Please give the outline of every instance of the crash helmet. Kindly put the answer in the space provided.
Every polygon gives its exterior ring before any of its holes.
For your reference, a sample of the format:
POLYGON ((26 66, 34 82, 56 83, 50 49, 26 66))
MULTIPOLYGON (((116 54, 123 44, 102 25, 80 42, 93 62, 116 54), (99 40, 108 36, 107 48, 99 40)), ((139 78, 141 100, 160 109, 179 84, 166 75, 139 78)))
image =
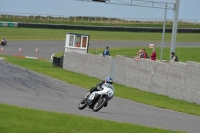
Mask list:
POLYGON ((111 77, 107 77, 105 81, 105 83, 113 84, 111 83, 113 83, 113 79, 111 77))

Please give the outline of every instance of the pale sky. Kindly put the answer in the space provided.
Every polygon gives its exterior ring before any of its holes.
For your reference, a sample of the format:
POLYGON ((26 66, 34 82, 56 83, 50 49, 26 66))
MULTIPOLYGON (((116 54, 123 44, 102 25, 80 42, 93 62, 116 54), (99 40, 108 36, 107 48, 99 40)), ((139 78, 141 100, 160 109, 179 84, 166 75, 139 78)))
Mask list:
MULTIPOLYGON (((146 8, 142 7, 126 6, 109 4, 105 4, 93 2, 86 2, 71 0, 0 0, 0 12, 4 12, 25 13, 46 14, 53 15, 74 16, 103 16, 107 17, 128 18, 156 18, 163 19, 164 11, 165 10, 160 9, 146 8)), ((200 0, 180 0, 179 20, 180 19, 197 19, 200 23, 200 0)), ((173 18, 173 11, 168 9, 167 16, 168 20, 173 18)), ((152 0, 150 1, 169 2, 175 2, 175 0, 152 0)), ((130 0, 128 0, 117 0, 119 1, 126 2, 130 0)))

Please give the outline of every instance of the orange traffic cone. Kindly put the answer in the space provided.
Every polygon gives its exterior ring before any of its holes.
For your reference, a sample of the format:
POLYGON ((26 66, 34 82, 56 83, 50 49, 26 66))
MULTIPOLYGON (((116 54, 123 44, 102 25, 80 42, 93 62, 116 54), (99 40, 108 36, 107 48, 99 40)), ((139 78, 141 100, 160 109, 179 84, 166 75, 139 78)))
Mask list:
POLYGON ((39 51, 37 47, 36 46, 36 51, 34 52, 38 53, 39 51))
POLYGON ((2 48, 1 46, 0 52, 4 52, 3 46, 2 48))
POLYGON ((20 46, 19 51, 19 53, 22 53, 22 50, 20 46))

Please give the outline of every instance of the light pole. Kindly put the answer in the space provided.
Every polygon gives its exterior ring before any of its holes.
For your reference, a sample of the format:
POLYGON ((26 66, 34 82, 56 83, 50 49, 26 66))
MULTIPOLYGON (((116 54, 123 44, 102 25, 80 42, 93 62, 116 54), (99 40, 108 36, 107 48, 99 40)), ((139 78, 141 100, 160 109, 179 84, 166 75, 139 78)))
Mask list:
POLYGON ((162 61, 163 57, 163 51, 164 43, 165 33, 166 23, 167 9, 167 2, 165 5, 165 12, 164 19, 163 28, 162 39, 161 48, 160 61, 162 61))
POLYGON ((177 33, 178 19, 179 8, 180 0, 176 0, 176 2, 174 6, 174 19, 172 32, 171 47, 170 52, 175 52, 176 38, 177 33))

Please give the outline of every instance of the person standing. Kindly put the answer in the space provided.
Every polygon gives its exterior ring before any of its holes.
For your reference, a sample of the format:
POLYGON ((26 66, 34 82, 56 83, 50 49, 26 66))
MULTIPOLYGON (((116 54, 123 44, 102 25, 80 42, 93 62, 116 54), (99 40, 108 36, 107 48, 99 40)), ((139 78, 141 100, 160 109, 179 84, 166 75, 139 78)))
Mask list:
POLYGON ((156 59, 156 52, 154 48, 153 51, 151 55, 150 54, 151 60, 155 61, 156 59))
POLYGON ((178 62, 178 58, 173 51, 172 53, 171 51, 171 62, 178 62))
POLYGON ((139 51, 139 58, 144 58, 144 53, 142 49, 140 50, 139 51))
POLYGON ((144 58, 148 59, 149 58, 147 52, 146 53, 145 49, 143 49, 144 57, 144 58))
POLYGON ((108 45, 105 50, 104 49, 103 53, 104 58, 106 55, 110 56, 110 53, 108 45))

